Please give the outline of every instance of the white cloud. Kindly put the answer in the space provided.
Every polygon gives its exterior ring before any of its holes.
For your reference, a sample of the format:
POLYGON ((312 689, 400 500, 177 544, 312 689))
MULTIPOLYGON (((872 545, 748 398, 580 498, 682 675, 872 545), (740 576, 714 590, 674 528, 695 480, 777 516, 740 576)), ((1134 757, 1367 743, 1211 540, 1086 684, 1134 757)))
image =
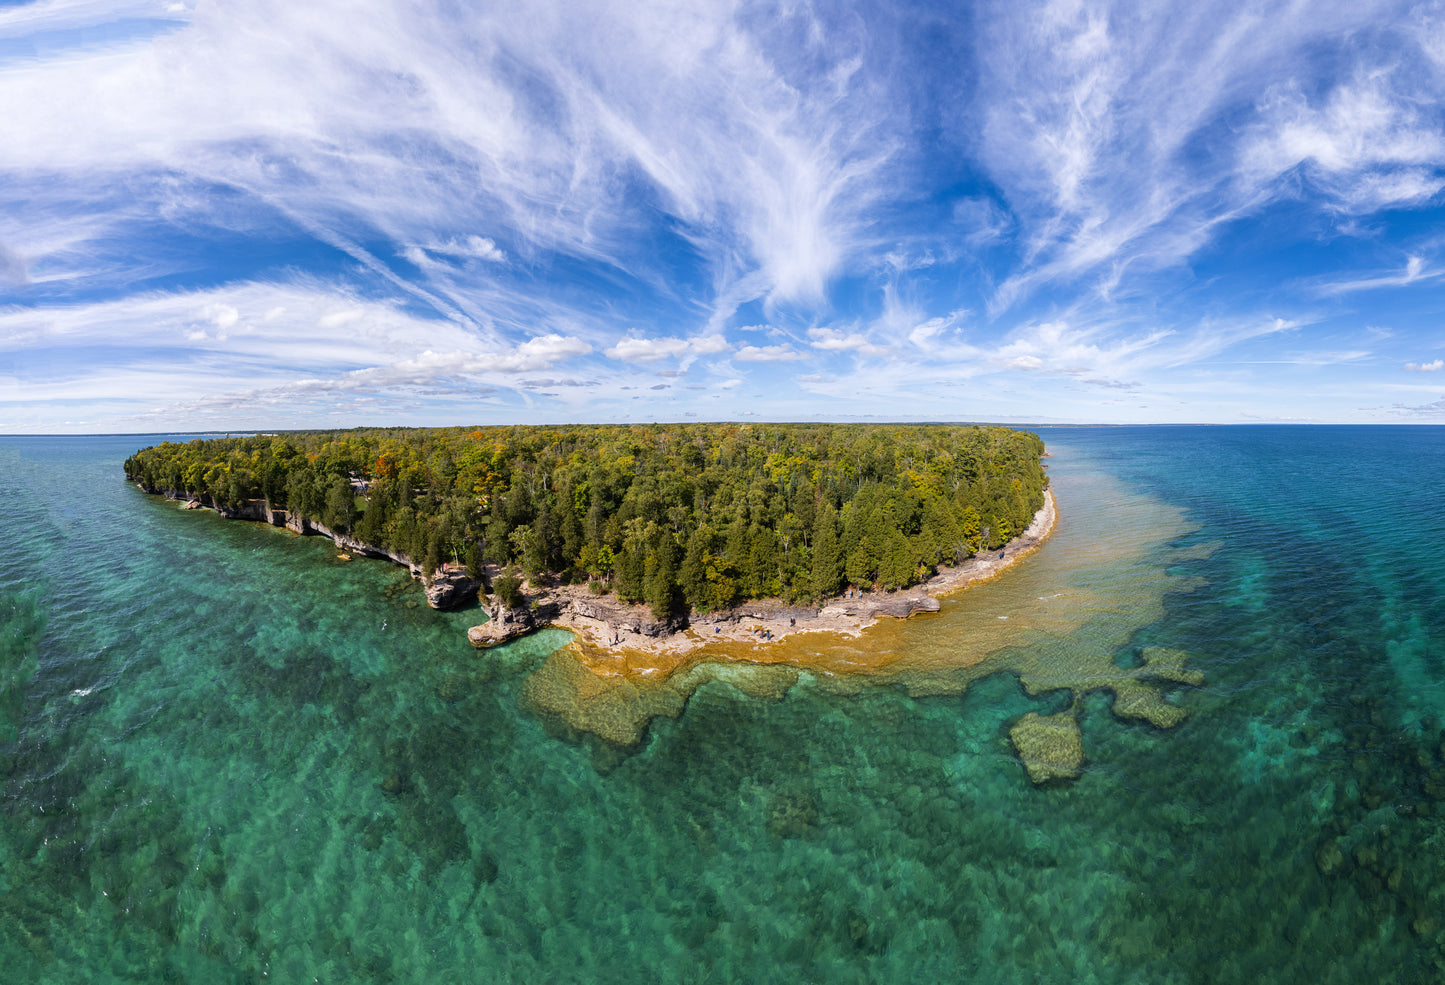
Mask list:
POLYGON ((500 358, 492 367, 509 372, 535 370, 548 368, 556 362, 590 353, 593 347, 582 340, 553 333, 531 339, 516 348, 514 353, 500 358))
POLYGON ((1257 177, 1267 180, 1302 165, 1345 211, 1362 212, 1417 202, 1434 194, 1445 184, 1435 173, 1445 149, 1445 138, 1410 102, 1391 88, 1389 72, 1375 72, 1334 88, 1323 102, 1315 106, 1295 87, 1275 91, 1261 109, 1263 121, 1253 141, 1242 149, 1243 166, 1257 177))
POLYGON ((775 345, 773 346, 744 346, 737 351, 734 358, 742 362, 757 362, 761 363, 772 362, 794 361, 806 358, 803 354, 796 351, 787 345, 775 345))
POLYGON ((491 239, 472 234, 462 239, 454 238, 443 243, 435 243, 429 246, 431 250, 452 255, 474 258, 496 263, 506 262, 506 255, 491 239))
POLYGON ((857 351, 866 354, 879 354, 888 351, 886 347, 873 344, 861 334, 856 332, 846 334, 838 330, 826 328, 811 328, 807 333, 812 347, 823 351, 832 352, 857 351))
POLYGON ((915 346, 926 349, 934 347, 939 343, 944 332, 956 327, 961 320, 968 315, 968 310, 960 309, 943 316, 936 317, 917 323, 908 333, 908 340, 915 346))
POLYGON ((1018 355, 1010 355, 1002 352, 998 358, 999 364, 1005 368, 1026 371, 1034 371, 1043 369, 1045 365, 1043 359, 1037 356, 1028 354, 1018 355))
POLYGON ((401 255, 416 266, 426 269, 441 268, 450 265, 435 259, 434 255, 464 260, 474 259, 501 264, 507 261, 506 255, 493 240, 473 234, 462 238, 453 238, 443 241, 433 241, 420 245, 415 244, 406 246, 401 255))
POLYGON ((1409 371, 1420 372, 1438 372, 1445 368, 1445 360, 1437 359, 1430 362, 1422 363, 1406 363, 1404 368, 1409 371))
POLYGON ((336 311, 325 314, 316 322, 320 328, 334 328, 343 326, 361 319, 366 314, 365 309, 359 307, 340 311, 336 311))
MULTIPOLYGON (((649 261, 627 250, 641 200, 660 204, 713 271, 720 296, 745 283, 747 299, 820 299, 829 278, 865 240, 869 211, 886 190, 884 169, 900 142, 888 136, 892 107, 861 67, 869 39, 856 18, 816 16, 804 8, 742 11, 723 5, 508 3, 479 7, 378 1, 362 17, 340 0, 201 5, 183 28, 94 54, 74 53, 0 74, 0 172, 104 189, 117 174, 160 173, 240 191, 385 274, 361 243, 383 236, 417 266, 472 259, 501 265, 509 255, 476 228, 498 229, 519 253, 554 250, 634 268, 649 261)), ((45 28, 46 10, 69 22, 107 23, 106 5, 53 2, 3 14, 17 35, 45 28)), ((467 311, 465 284, 433 284, 437 302, 467 311)), ((213 197, 197 196, 186 210, 215 209, 213 197)))
POLYGON ((1407 405, 1399 402, 1391 408, 1393 412, 1398 414, 1417 417, 1426 417, 1445 418, 1445 397, 1428 404, 1420 405, 1407 405))
POLYGON ((99 304, 0 310, 0 353, 28 350, 43 355, 44 371, 32 371, 6 388, 23 404, 39 406, 47 402, 104 401, 147 419, 170 427, 185 423, 186 408, 205 406, 222 421, 226 410, 245 416, 250 399, 261 400, 284 418, 288 399, 299 413, 305 401, 325 393, 388 395, 470 394, 517 386, 516 375, 550 369, 594 351, 584 339, 548 332, 514 345, 493 341, 462 324, 416 318, 395 305, 359 300, 305 283, 285 286, 246 284, 192 294, 156 294, 99 304), (85 358, 92 348, 106 351, 105 361, 85 358))
POLYGON ((221 303, 213 303, 206 306, 201 314, 214 323, 217 328, 226 329, 235 325, 239 319, 239 311, 232 305, 221 303))
POLYGON ((663 337, 651 338, 633 335, 625 336, 603 352, 610 358, 625 362, 651 362, 670 358, 681 359, 689 363, 698 356, 723 352, 731 348, 720 333, 689 338, 663 337))
MULTIPOLYGON (((883 411, 928 372, 958 387, 987 374, 1020 392, 1128 390, 1136 378, 1161 394, 1156 373, 1232 359, 1355 360, 1365 340, 1303 338, 1282 355, 1276 338, 1338 314, 1337 297, 1359 290, 1439 287, 1438 246, 1418 224, 1402 243, 1394 210, 1429 205, 1445 190, 1444 32, 1434 18, 1375 0, 1301 7, 1299 0, 1235 0, 1196 6, 1127 0, 1059 0, 930 13, 958 59, 897 72, 919 35, 880 6, 536 0, 474 5, 376 0, 361 18, 341 0, 207 4, 144 36, 83 29, 162 11, 167 0, 44 0, 0 10, 0 39, 60 30, 102 38, 0 66, 0 298, 46 307, 0 313, 0 351, 150 348, 129 366, 71 366, 93 384, 106 372, 156 392, 283 393, 305 381, 309 392, 508 391, 510 374, 606 355, 613 374, 564 366, 557 379, 621 376, 629 383, 718 355, 714 369, 765 378, 743 364, 807 361, 829 371, 798 378, 831 397, 874 392, 883 411), (1189 267, 1221 234, 1284 199, 1328 228, 1279 228, 1288 236, 1356 237, 1348 250, 1328 250, 1327 276, 1272 285, 1268 317, 1239 313, 1254 302, 1210 293, 1209 278, 1232 276, 1221 254, 1189 267), (273 275, 267 250, 250 266, 221 269, 203 243, 217 231, 267 243, 309 238, 330 283, 249 284, 65 306, 52 298, 121 298, 142 286, 273 275)), ((1405 308, 1374 313, 1429 353, 1405 308)), ((46 394, 53 380, 21 380, 25 394, 46 394)))
POLYGON ((1326 283, 1317 288, 1317 293, 1323 296, 1344 294, 1362 290, 1403 287, 1422 281, 1438 279, 1445 271, 1438 269, 1428 269, 1423 258, 1416 256, 1409 256, 1404 271, 1398 273, 1378 274, 1326 283))
MULTIPOLYGON (((1441 188, 1442 136, 1434 113, 1437 92, 1404 64, 1415 58, 1421 33, 1397 22, 1398 9, 1387 3, 1312 6, 1305 17, 1293 0, 1186 7, 1135 2, 1099 4, 1062 0, 1044 6, 1000 7, 981 22, 978 47, 981 76, 975 106, 960 115, 960 126, 976 128, 977 138, 959 137, 965 147, 975 146, 1014 218, 1021 259, 999 283, 989 306, 995 316, 1040 289, 1090 276, 1101 297, 1110 297, 1126 275, 1149 273, 1187 260, 1232 222, 1293 191, 1291 176, 1302 166, 1333 208, 1351 213, 1422 202, 1441 188), (1378 42, 1337 50, 1343 38, 1373 32, 1378 42), (1342 62, 1321 78, 1323 58, 1342 62)), ((971 216, 972 225, 989 231, 998 224, 971 216)))

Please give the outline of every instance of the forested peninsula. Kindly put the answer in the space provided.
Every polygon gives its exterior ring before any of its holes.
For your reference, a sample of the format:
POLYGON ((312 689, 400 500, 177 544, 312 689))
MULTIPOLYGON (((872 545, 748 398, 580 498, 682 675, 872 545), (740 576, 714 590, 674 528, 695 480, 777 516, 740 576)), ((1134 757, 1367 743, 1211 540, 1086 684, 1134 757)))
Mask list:
POLYGON ((299 432, 167 442, 139 451, 125 462, 125 474, 142 488, 241 517, 332 536, 340 546, 404 563, 427 584, 432 605, 459 604, 486 585, 495 595, 493 618, 524 607, 524 588, 585 584, 592 595, 645 604, 659 625, 677 629, 693 615, 721 613, 749 600, 774 599, 788 606, 810 605, 856 588, 887 592, 911 586, 1021 534, 1045 503, 1044 445, 1038 435, 996 426, 674 424, 392 429, 299 432))

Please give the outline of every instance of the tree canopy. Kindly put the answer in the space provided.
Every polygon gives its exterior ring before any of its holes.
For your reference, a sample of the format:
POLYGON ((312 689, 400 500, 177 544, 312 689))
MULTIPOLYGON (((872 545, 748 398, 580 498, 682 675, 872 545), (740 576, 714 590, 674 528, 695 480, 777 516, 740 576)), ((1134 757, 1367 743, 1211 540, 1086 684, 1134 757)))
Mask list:
POLYGON ((429 570, 448 560, 512 565, 531 578, 550 572, 568 581, 591 581, 629 601, 646 601, 659 616, 688 608, 704 613, 750 598, 775 596, 801 603, 837 594, 846 584, 893 589, 908 586, 980 550, 997 547, 1025 528, 1043 501, 1042 441, 1035 434, 991 426, 670 424, 395 429, 301 432, 169 442, 141 450, 124 463, 127 476, 153 490, 198 496, 234 509, 256 499, 408 557, 429 570))

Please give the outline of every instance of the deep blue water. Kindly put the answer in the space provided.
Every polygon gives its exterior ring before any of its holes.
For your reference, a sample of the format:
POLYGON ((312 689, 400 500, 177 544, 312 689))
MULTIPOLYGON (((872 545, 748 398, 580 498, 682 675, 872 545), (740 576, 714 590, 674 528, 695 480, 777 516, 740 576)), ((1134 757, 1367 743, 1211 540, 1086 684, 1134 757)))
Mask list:
MULTIPOLYGON (((1172 731, 1115 718, 1102 691, 1082 698, 1088 768, 1075 783, 1033 788, 1008 745, 1007 728, 1028 710, 1058 710, 1003 671, 957 693, 918 697, 884 682, 850 694, 804 681, 779 702, 750 699, 722 682, 703 686, 677 719, 656 719, 640 747, 621 751, 534 717, 518 699, 525 679, 568 636, 555 631, 479 656, 462 635, 479 612, 433 613, 403 571, 378 562, 339 563, 328 542, 178 508, 125 484, 119 463, 159 437, 0 438, 0 968, 18 982, 1111 982, 1440 982, 1445 964, 1445 666, 1445 429, 1398 427, 1166 427, 1043 430, 1063 519, 1053 541, 962 608, 1085 585, 1094 606, 1075 643, 1116 647, 1118 662, 1153 644, 1184 650, 1207 683, 1169 691, 1191 717, 1172 731)), ((938 646, 952 623, 935 621, 892 637, 895 645, 938 646)))

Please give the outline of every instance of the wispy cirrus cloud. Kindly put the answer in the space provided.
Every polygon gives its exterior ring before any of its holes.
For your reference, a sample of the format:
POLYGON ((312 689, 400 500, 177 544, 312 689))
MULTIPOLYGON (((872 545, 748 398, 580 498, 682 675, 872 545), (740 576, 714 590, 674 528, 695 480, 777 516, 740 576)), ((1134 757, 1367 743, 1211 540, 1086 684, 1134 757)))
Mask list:
POLYGON ((1418 282, 1439 279, 1445 271, 1428 268, 1424 259, 1418 256, 1409 256, 1404 269, 1397 273, 1376 273, 1365 276, 1323 283, 1316 289, 1316 293, 1322 296, 1346 294, 1358 291, 1404 287, 1418 282))
POLYGON ((0 76, 0 95, 11 110, 0 123, 0 167, 14 177, 60 168, 70 181, 104 183, 119 170, 154 167, 240 190, 370 256, 365 240, 389 239, 414 262, 456 255, 500 259, 499 232, 523 254, 552 250, 635 268, 639 258, 627 252, 637 206, 657 200, 682 222, 678 229, 727 283, 760 271, 754 290, 765 296, 821 298, 827 279, 856 247, 877 174, 889 156, 889 138, 878 139, 885 107, 859 73, 863 37, 855 24, 824 22, 805 9, 744 16, 732 7, 606 4, 580 9, 531 4, 462 10, 444 5, 375 4, 360 18, 344 5, 262 2, 200 7, 185 31, 127 51, 61 59, 0 76), (804 87, 792 83, 792 68, 802 64, 826 70, 804 87), (775 43, 777 30, 808 39, 799 51, 775 43))
POLYGON ((1044 287, 1086 276, 1107 295, 1129 271, 1146 271, 1181 263, 1215 240, 1224 226, 1296 191, 1288 176, 1302 167, 1333 206, 1350 213, 1422 202, 1442 186, 1437 177, 1442 129, 1429 84, 1402 62, 1421 61, 1418 33, 1404 22, 1405 4, 1379 3, 1301 10, 1293 0, 1196 8, 1137 3, 1104 4, 1062 0, 1037 8, 994 9, 978 41, 987 88, 998 96, 980 101, 963 119, 981 122, 978 151, 1021 223, 1018 233, 1023 262, 1001 281, 990 306, 996 314, 1044 287), (1324 74, 1321 49, 1359 69, 1343 78, 1324 74), (1373 35, 1379 45, 1353 41, 1373 35))
POLYGON ((0 106, 0 371, 32 402, 76 400, 105 373, 178 406, 242 409, 248 392, 271 408, 415 408, 473 393, 527 420, 545 403, 583 418, 610 415, 616 399, 657 417, 696 412, 686 399, 745 398, 757 413, 797 414, 796 380, 820 416, 864 402, 885 417, 919 399, 921 375, 933 381, 927 414, 1088 413, 1087 397, 1143 415, 1207 405, 1234 414, 1274 394, 1247 381, 1252 367, 1387 374, 1439 343, 1424 312, 1439 311, 1438 214, 1445 188, 1445 20, 1433 6, 1370 0, 1345 6, 1250 0, 1195 7, 1128 1, 889 5, 508 1, 479 7, 440 2, 175 4, 167 0, 44 0, 1 10, 0 106), (1203 404, 1214 385, 1238 399, 1203 404))

